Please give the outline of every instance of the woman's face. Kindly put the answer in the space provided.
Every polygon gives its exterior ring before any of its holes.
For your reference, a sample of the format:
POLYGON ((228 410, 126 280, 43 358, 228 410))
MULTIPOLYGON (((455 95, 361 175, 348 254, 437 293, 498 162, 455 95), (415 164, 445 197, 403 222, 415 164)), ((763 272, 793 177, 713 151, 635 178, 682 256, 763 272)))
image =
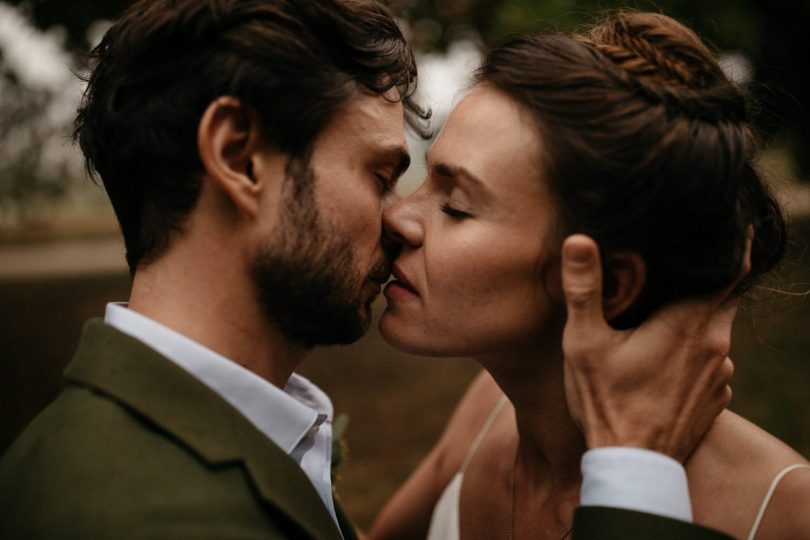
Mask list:
POLYGON ((429 154, 427 179, 415 193, 384 211, 383 222, 390 234, 403 240, 403 249, 395 262, 394 281, 384 290, 389 303, 379 323, 384 339, 400 350, 432 356, 489 356, 538 343, 554 317, 560 318, 559 272, 546 264, 553 241, 554 210, 540 168, 542 142, 531 115, 509 96, 484 84, 473 89, 453 111, 429 154))

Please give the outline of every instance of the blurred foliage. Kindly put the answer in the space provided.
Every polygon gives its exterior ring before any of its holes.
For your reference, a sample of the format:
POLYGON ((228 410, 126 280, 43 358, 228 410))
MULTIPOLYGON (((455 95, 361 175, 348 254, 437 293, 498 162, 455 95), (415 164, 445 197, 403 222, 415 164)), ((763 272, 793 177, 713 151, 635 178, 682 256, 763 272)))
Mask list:
MULTIPOLYGON (((810 20, 810 0, 713 0, 709 2, 693 0, 517 0, 386 0, 408 25, 413 43, 418 50, 441 50, 457 39, 475 39, 485 46, 492 46, 510 34, 555 29, 565 31, 591 19, 602 10, 620 7, 664 12, 688 24, 722 51, 742 51, 754 66, 754 82, 749 89, 759 107, 756 122, 761 132, 771 139, 776 138, 788 146, 797 163, 801 177, 810 179, 810 72, 804 68, 808 48, 800 42, 810 20)), ((77 51, 88 46, 87 31, 95 20, 114 19, 129 4, 129 0, 71 0, 8 0, 11 4, 23 6, 41 28, 59 25, 66 29, 68 46, 77 51)))
MULTIPOLYGON (((41 113, 46 107, 49 100, 49 93, 22 87, 18 84, 15 76, 0 61, 0 92, 4 98, 0 102, 0 154, 0 216, 5 217, 10 214, 32 212, 39 200, 48 199, 62 194, 66 186, 62 182, 54 181, 55 176, 49 175, 43 179, 40 173, 40 156, 46 139, 41 131, 48 129, 41 123, 41 113)), ((26 215, 19 215, 14 220, 25 221, 26 215)))
POLYGON ((72 0, 68 2, 63 0, 3 0, 8 3, 20 7, 27 12, 40 28, 47 29, 56 26, 62 26, 67 32, 67 45, 72 50, 86 50, 89 44, 88 39, 88 30, 95 21, 104 19, 113 20, 119 16, 125 8, 131 4, 132 0, 72 0))

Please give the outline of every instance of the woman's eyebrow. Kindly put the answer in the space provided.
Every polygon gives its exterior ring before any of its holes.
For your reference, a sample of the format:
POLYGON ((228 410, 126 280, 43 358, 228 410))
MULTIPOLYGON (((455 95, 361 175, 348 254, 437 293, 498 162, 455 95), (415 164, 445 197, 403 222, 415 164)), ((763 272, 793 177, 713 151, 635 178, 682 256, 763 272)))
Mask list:
POLYGON ((435 163, 431 163, 429 159, 429 150, 425 155, 425 161, 428 165, 429 170, 431 170, 437 175, 446 178, 459 179, 469 184, 486 195, 490 194, 489 190, 483 181, 464 167, 441 162, 435 163))

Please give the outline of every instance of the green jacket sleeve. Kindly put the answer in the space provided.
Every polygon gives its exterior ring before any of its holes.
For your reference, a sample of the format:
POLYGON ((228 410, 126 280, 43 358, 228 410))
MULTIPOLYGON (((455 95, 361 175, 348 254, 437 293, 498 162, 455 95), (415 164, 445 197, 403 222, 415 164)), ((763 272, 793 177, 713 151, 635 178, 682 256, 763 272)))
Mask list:
POLYGON ((635 540, 731 540, 731 537, 719 532, 696 525, 676 520, 635 511, 604 507, 589 506, 579 508, 575 511, 573 535, 573 540, 626 540, 631 538, 635 540))

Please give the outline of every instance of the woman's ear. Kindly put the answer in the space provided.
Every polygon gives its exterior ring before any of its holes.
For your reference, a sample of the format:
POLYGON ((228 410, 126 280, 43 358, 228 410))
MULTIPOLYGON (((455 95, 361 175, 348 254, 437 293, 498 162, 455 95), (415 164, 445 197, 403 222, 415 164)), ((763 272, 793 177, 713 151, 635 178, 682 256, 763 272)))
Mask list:
POLYGON ((258 212, 259 198, 262 186, 257 182, 254 170, 256 155, 260 145, 260 127, 258 117, 253 111, 246 107, 236 98, 225 96, 217 99, 208 106, 199 123, 197 137, 198 149, 205 172, 224 192, 236 208, 252 216, 258 212))
POLYGON ((603 305, 605 320, 609 322, 624 313, 639 297, 646 281, 646 264, 639 253, 629 252, 609 255, 604 262, 605 266, 603 292, 603 305))

